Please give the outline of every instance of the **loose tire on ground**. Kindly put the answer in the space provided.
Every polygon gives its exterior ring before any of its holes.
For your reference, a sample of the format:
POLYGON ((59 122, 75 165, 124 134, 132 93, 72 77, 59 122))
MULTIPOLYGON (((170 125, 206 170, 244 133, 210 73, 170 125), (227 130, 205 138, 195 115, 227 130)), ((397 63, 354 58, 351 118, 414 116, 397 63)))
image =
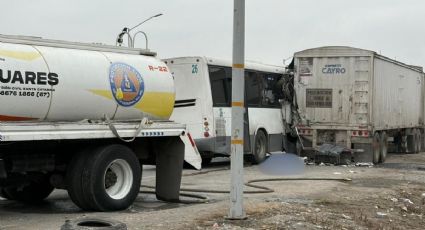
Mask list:
POLYGON ((92 152, 90 157, 88 159, 89 164, 83 169, 82 178, 82 183, 83 193, 85 196, 91 209, 98 211, 107 211, 122 210, 128 208, 134 201, 139 193, 142 171, 138 160, 132 150, 125 146, 121 145, 107 145, 99 148, 92 152))
POLYGON ((380 154, 379 163, 384 163, 386 159, 388 151, 388 136, 385 131, 381 133, 380 146, 380 154))
POLYGON ((11 200, 14 200, 26 203, 35 204, 42 202, 46 198, 51 194, 54 188, 50 183, 48 175, 44 175, 36 180, 29 182, 29 184, 21 188, 14 187, 8 188, 3 188, 4 197, 11 200))
POLYGON ((381 140, 380 135, 377 131, 373 136, 372 145, 373 163, 376 164, 378 164, 380 159, 381 150, 381 146, 380 144, 381 140))
POLYGON ((84 219, 71 220, 67 220, 63 226, 62 224, 61 230, 88 230, 92 229, 113 230, 127 230, 127 226, 123 223, 117 221, 111 220, 102 219, 94 218, 82 218, 84 219))
POLYGON ((253 159, 253 163, 256 164, 263 162, 266 158, 267 148, 267 138, 265 133, 261 130, 259 130, 256 135, 255 137, 254 148, 253 159))

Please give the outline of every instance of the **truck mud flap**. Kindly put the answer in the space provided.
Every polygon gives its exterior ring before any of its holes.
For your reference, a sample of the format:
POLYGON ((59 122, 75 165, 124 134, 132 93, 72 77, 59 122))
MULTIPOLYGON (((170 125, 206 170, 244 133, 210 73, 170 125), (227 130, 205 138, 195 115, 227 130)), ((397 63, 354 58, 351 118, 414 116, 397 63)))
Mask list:
POLYGON ((157 199, 170 202, 179 202, 179 197, 181 181, 183 166, 185 149, 185 145, 182 140, 178 137, 173 137, 155 141, 156 157, 156 195, 157 199))

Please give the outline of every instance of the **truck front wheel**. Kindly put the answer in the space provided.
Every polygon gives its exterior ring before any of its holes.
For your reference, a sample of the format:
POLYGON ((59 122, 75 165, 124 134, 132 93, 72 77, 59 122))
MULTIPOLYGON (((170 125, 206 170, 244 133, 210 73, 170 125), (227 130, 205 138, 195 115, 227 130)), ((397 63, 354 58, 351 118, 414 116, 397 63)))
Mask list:
POLYGON ((35 180, 31 181, 23 187, 18 187, 2 188, 3 197, 4 197, 10 200, 14 200, 26 203, 34 204, 39 203, 49 196, 55 188, 49 183, 49 176, 43 175, 35 180))
POLYGON ((132 150, 125 146, 121 145, 110 145, 99 148, 91 153, 91 156, 88 157, 88 164, 84 167, 82 175, 82 189, 83 195, 87 198, 85 199, 94 211, 105 211, 122 210, 128 208, 134 201, 139 193, 142 171, 138 160, 132 150))

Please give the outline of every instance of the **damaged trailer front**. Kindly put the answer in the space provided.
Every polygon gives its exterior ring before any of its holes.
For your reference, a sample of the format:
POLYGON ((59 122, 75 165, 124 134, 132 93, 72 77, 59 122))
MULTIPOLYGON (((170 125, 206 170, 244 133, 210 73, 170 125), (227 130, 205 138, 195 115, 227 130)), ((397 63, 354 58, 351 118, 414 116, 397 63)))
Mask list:
POLYGON ((296 130, 300 137, 297 144, 297 149, 312 158, 318 159, 321 155, 316 152, 322 144, 331 144, 343 147, 348 151, 341 151, 346 154, 343 161, 371 162, 376 163, 384 162, 389 148, 394 146, 394 151, 403 152, 418 152, 422 150, 424 131, 423 127, 424 109, 424 74, 422 68, 405 64, 383 56, 372 51, 348 47, 321 47, 297 52, 294 57, 294 86, 296 95, 294 102, 298 107, 298 111, 300 118, 296 130))

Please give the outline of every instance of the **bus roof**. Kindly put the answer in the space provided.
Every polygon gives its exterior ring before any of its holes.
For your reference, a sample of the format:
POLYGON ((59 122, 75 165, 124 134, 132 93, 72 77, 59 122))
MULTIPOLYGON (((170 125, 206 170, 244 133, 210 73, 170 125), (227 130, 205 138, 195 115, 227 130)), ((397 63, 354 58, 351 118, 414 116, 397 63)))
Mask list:
MULTIPOLYGON (((186 56, 184 57, 176 57, 163 59, 167 64, 170 63, 178 64, 179 63, 185 63, 189 62, 192 63, 196 61, 197 62, 202 62, 209 65, 213 65, 231 67, 232 65, 232 61, 227 59, 216 58, 203 56, 186 56)), ((274 73, 279 73, 283 74, 285 72, 285 68, 282 66, 273 65, 265 64, 257 62, 250 61, 246 61, 245 64, 245 68, 247 69, 267 72, 274 73)))

